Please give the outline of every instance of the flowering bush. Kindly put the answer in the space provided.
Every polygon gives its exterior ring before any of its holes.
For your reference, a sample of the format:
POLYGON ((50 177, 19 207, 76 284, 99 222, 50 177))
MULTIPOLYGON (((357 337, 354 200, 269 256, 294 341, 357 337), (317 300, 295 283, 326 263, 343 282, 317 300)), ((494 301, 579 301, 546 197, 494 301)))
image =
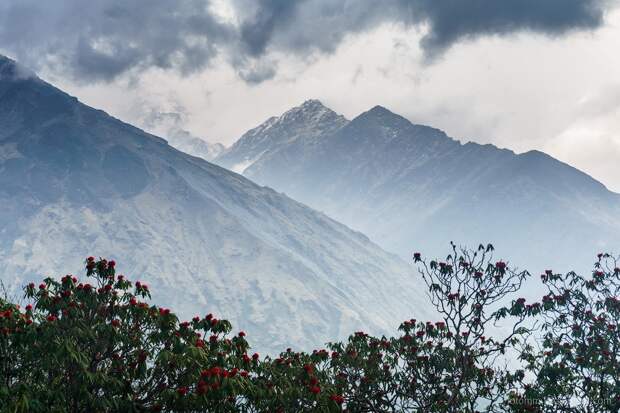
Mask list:
POLYGON ((548 290, 541 302, 528 304, 525 299, 513 297, 530 274, 513 270, 505 262, 492 259, 493 246, 481 246, 475 251, 459 250, 453 244, 451 254, 442 261, 425 261, 418 252, 413 257, 428 288, 430 301, 437 309, 439 321, 408 320, 401 324, 399 337, 374 337, 362 332, 353 333, 346 342, 329 343, 326 348, 307 353, 287 349, 277 357, 263 357, 252 353, 244 332, 231 333, 231 324, 210 314, 181 322, 171 310, 147 304, 151 294, 147 285, 116 274, 116 263, 91 257, 85 261, 87 278, 82 281, 68 275, 57 281, 48 277, 40 285, 30 284, 24 288, 29 304, 24 308, 0 299, 0 412, 141 412, 154 411, 367 412, 581 411, 605 412, 618 411, 620 390, 618 319, 620 315, 620 271, 612 256, 601 254, 592 277, 585 279, 573 273, 561 275, 548 271, 541 277, 548 290), (503 329, 493 329, 493 324, 500 319, 503 329))
POLYGON ((547 290, 540 303, 524 304, 513 304, 512 311, 525 314, 540 321, 542 334, 535 344, 525 342, 520 356, 534 378, 522 381, 519 389, 511 394, 515 411, 549 411, 600 412, 620 412, 620 269, 617 260, 609 255, 600 253, 591 277, 583 277, 574 273, 556 274, 550 269, 540 276, 547 290))

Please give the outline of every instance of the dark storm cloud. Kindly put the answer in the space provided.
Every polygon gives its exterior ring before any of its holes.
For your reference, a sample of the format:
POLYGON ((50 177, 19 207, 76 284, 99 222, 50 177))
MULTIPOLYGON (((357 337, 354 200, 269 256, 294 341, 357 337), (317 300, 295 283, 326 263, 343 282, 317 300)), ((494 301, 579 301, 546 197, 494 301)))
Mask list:
POLYGON ((244 22, 240 29, 241 39, 245 48, 251 55, 256 56, 260 55, 265 52, 267 46, 275 30, 280 27, 287 27, 293 19, 295 11, 301 4, 308 0, 258 0, 256 3, 257 9, 254 15, 244 22))
POLYGON ((207 8, 208 3, 201 0, 134 0, 128 1, 106 0, 75 0, 53 1, 25 0, 4 0, 0 5, 0 47, 26 63, 39 67, 43 65, 59 65, 55 71, 65 70, 80 80, 109 80, 123 73, 148 67, 172 68, 187 72, 203 67, 216 53, 216 49, 234 41, 235 34, 232 28, 217 21, 207 8))
POLYGON ((136 73, 151 67, 177 70, 185 74, 202 69, 218 54, 225 56, 243 79, 250 83, 258 83, 275 75, 275 67, 268 67, 260 60, 270 51, 280 51, 302 56, 333 52, 345 37, 366 31, 387 22, 411 26, 425 25, 427 31, 421 45, 427 57, 434 57, 460 41, 487 35, 503 35, 526 30, 554 36, 574 30, 593 29, 602 25, 605 11, 613 2, 602 0, 293 0, 231 0, 240 18, 240 24, 225 23, 214 16, 208 0, 89 0, 42 1, 38 0, 3 0, 0 4, 0 49, 35 68, 46 66, 58 73, 64 72, 81 81, 103 80, 107 81, 125 73, 136 73))
POLYGON ((435 54, 449 47, 460 40, 485 35, 501 35, 522 30, 527 30, 552 35, 559 35, 572 30, 593 29, 602 26, 605 2, 597 0, 473 0, 466 1, 453 0, 422 0, 410 2, 403 1, 404 7, 410 6, 407 12, 424 16, 430 25, 430 30, 421 43, 423 48, 428 54, 435 54))
MULTIPOLYGON (((267 19, 262 31, 260 25, 253 22, 252 31, 266 35, 271 45, 303 53, 314 49, 327 52, 334 50, 346 35, 366 31, 382 23, 391 22, 409 26, 426 25, 428 31, 422 40, 421 46, 427 56, 435 56, 460 41, 487 35, 503 35, 519 31, 530 31, 550 35, 560 35, 573 30, 595 29, 603 24, 604 11, 616 3, 603 0, 381 0, 365 0, 337 1, 331 0, 313 0, 296 3, 296 7, 290 7, 278 20, 267 19)), ((278 1, 263 2, 260 14, 266 16, 277 16, 278 1)))

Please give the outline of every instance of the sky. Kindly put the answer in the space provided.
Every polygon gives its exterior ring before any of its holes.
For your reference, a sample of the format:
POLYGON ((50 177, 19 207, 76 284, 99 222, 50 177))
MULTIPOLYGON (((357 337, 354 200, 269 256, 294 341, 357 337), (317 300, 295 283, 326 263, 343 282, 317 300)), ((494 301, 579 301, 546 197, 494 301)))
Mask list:
POLYGON ((0 5, 0 52, 37 71, 40 76, 91 105, 162 136, 172 129, 182 129, 206 140, 229 145, 250 128, 309 99, 317 99, 350 119, 379 104, 417 123, 435 126, 461 141, 491 143, 520 153, 537 148, 592 175, 616 192, 620 192, 620 6, 616 0, 296 0, 132 0, 91 0, 85 8, 82 0, 3 0, 0 5))

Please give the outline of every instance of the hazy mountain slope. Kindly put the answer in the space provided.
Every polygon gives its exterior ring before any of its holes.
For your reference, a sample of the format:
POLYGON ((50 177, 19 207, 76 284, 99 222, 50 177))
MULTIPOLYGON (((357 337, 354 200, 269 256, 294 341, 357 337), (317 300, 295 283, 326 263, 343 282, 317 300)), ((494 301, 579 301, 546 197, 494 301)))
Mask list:
POLYGON ((221 143, 210 143, 193 135, 187 131, 180 129, 170 129, 165 136, 165 140, 173 147, 181 151, 204 159, 210 161, 212 160, 224 152, 225 148, 221 143))
POLYGON ((31 279, 68 270, 81 273, 81 260, 88 255, 99 255, 117 259, 121 272, 152 284, 155 301, 181 310, 185 316, 212 311, 233 321, 236 328, 248 330, 253 343, 262 349, 279 349, 283 346, 317 345, 362 327, 377 332, 394 330, 403 318, 425 313, 422 290, 409 265, 374 245, 366 237, 290 199, 217 166, 175 150, 164 141, 87 106, 30 74, 24 74, 12 61, 2 58, 0 64, 0 278, 13 290, 31 279))
POLYGON ((436 129, 414 124, 378 105, 344 125, 334 125, 335 132, 317 136, 310 148, 296 140, 261 158, 244 171, 244 175, 259 183, 268 185, 291 196, 368 235, 386 249, 408 258, 413 248, 440 254, 450 240, 473 246, 482 241, 493 242, 504 256, 509 256, 514 262, 537 271, 551 265, 559 269, 588 268, 595 253, 601 250, 620 251, 620 197, 589 176, 545 154, 535 151, 519 154, 490 145, 462 144, 436 129))

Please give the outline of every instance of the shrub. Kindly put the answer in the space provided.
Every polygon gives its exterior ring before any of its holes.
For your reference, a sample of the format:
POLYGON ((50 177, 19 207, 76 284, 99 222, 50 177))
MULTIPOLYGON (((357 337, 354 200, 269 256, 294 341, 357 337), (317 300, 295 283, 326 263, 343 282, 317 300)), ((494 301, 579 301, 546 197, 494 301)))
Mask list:
MULTIPOLYGON (((150 305, 144 300, 150 297, 148 285, 138 282, 133 283, 121 275, 115 276, 115 262, 89 257, 86 262, 88 283, 68 275, 58 281, 48 278, 38 286, 31 284, 25 287, 26 297, 34 302, 23 309, 4 301, 0 303, 0 378, 0 405, 7 412, 75 412, 210 411, 242 411, 258 406, 270 412, 292 397, 286 383, 270 382, 269 363, 262 363, 258 354, 248 353, 249 347, 243 332, 230 336, 231 324, 210 315, 194 317, 191 321, 179 322, 177 316, 168 309, 150 305)), ((297 404, 313 407, 336 405, 328 398, 308 392, 306 401, 292 392, 297 404)))
POLYGON ((413 257, 428 288, 430 301, 437 309, 439 322, 408 320, 401 324, 399 337, 374 337, 360 331, 352 334, 346 342, 329 343, 326 348, 307 353, 287 349, 275 358, 252 353, 244 332, 231 335, 231 324, 210 314, 181 322, 171 310, 148 304, 150 293, 148 286, 116 274, 114 261, 86 259, 86 281, 68 275, 57 281, 51 278, 25 287, 25 297, 32 303, 23 308, 0 299, 0 411, 15 412, 189 412, 196 411, 325 412, 338 411, 361 412, 505 412, 538 411, 611 412, 620 409, 619 335, 618 331, 620 274, 616 261, 610 255, 600 254, 591 278, 583 278, 574 273, 562 275, 548 271, 541 276, 547 291, 541 302, 527 303, 525 299, 514 297, 530 274, 513 270, 505 261, 494 261, 492 245, 470 251, 453 247, 444 261, 425 261, 418 252, 413 257), (496 321, 501 321, 503 329, 492 329, 496 321))

